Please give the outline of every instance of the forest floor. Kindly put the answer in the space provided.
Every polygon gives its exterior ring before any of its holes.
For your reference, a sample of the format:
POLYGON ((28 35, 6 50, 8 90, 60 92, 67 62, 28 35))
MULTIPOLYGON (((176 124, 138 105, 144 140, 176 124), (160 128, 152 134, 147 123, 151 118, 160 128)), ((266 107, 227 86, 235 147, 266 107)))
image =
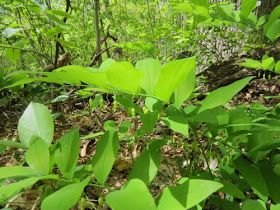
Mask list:
MULTIPOLYGON (((182 177, 184 170, 190 159, 196 158, 193 170, 193 172, 203 172, 206 168, 206 164, 202 154, 196 154, 190 149, 187 153, 183 144, 179 143, 178 138, 187 143, 191 149, 192 135, 188 139, 177 133, 173 132, 166 126, 162 122, 158 122, 153 133, 145 136, 140 140, 132 144, 125 141, 121 141, 121 146, 113 168, 106 183, 109 188, 102 188, 89 186, 85 188, 85 193, 88 198, 86 205, 88 209, 94 209, 92 205, 93 203, 97 209, 110 209, 105 205, 99 208, 97 200, 101 195, 103 199, 110 190, 119 190, 126 181, 134 160, 141 152, 146 145, 146 140, 153 139, 169 138, 173 143, 165 145, 162 149, 162 161, 157 175, 151 184, 150 191, 155 198, 159 196, 166 185, 174 185, 178 179, 182 177)), ((118 111, 113 111, 113 103, 107 103, 103 110, 97 109, 91 114, 82 115, 85 110, 89 110, 88 103, 76 97, 76 100, 72 98, 62 102, 63 118, 58 118, 55 122, 55 128, 54 141, 61 137, 65 133, 73 127, 78 127, 80 132, 81 137, 104 131, 103 126, 104 122, 108 120, 113 120, 118 125, 125 120, 130 120, 134 123, 129 132, 133 133, 142 125, 138 115, 133 119, 129 118, 121 107, 118 111), (70 117, 78 114, 81 115, 74 118, 70 117)), ((259 103, 271 109, 280 102, 279 97, 271 98, 266 98, 266 96, 279 96, 280 92, 279 85, 279 81, 275 80, 257 79, 251 82, 239 93, 233 98, 229 105, 236 106, 243 104, 259 103)), ((20 106, 10 106, 0 107, 0 140, 6 140, 11 138, 15 141, 18 137, 17 128, 17 123, 25 108, 20 106)), ((6 206, 15 209, 39 209, 40 199, 42 195, 42 191, 32 187, 12 198, 6 206)), ((100 136, 92 138, 81 138, 80 154, 78 165, 89 163, 95 152, 95 146, 100 136)), ((0 167, 5 166, 18 165, 24 159, 24 151, 20 149, 16 150, 9 148, 0 154, 0 167)), ((210 162, 210 169, 216 169, 218 162, 214 157, 210 162)), ((208 145, 205 140, 201 139, 202 145, 208 145)), ((79 209, 78 205, 71 209, 79 209)))

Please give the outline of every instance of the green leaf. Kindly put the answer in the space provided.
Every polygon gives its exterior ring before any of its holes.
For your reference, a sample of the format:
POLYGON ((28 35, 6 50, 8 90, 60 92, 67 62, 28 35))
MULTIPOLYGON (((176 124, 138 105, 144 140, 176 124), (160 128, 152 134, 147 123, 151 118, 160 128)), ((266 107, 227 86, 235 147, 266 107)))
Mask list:
POLYGON ((234 185, 232 183, 223 181, 220 181, 218 182, 224 185, 221 189, 218 190, 221 192, 223 192, 231 195, 235 197, 236 198, 240 199, 244 199, 246 198, 243 192, 234 185))
POLYGON ((46 36, 48 37, 52 37, 55 36, 64 31, 65 30, 60 27, 58 26, 54 28, 52 28, 46 32, 46 36))
POLYGON ((273 170, 273 168, 269 165, 267 161, 263 160, 261 161, 259 161, 258 165, 261 172, 266 183, 271 199, 276 203, 280 203, 280 176, 276 174, 273 170))
POLYGON ((193 70, 191 71, 190 71, 189 75, 177 89, 175 89, 174 94, 175 100, 174 105, 178 108, 180 108, 183 102, 189 98, 192 93, 194 89, 196 80, 195 73, 193 70))
POLYGON ((272 24, 271 25, 268 29, 266 34, 265 34, 273 43, 278 35, 279 35, 280 31, 280 19, 277 20, 272 24))
POLYGON ((277 21, 280 16, 280 5, 275 8, 274 9, 269 16, 268 22, 264 25, 264 34, 267 35, 269 28, 271 28, 272 25, 277 21))
POLYGON ((106 72, 106 76, 110 84, 114 87, 121 90, 133 93, 139 93, 140 89, 140 84, 142 77, 142 72, 138 70, 136 70, 132 64, 128 62, 118 62, 120 63, 115 63, 109 66, 109 67, 106 72))
POLYGON ((79 155, 80 145, 80 140, 79 131, 76 127, 62 136, 58 141, 55 153, 55 159, 58 167, 62 174, 68 179, 72 179, 74 174, 79 155))
POLYGON ((157 121, 158 117, 158 113, 157 111, 155 112, 150 112, 146 114, 142 114, 141 113, 140 118, 143 124, 143 126, 141 127, 145 133, 149 133, 152 132, 155 125, 157 121))
POLYGON ((167 143, 167 140, 152 140, 150 145, 146 148, 144 150, 134 163, 131 171, 128 178, 130 180, 135 179, 139 179, 143 181, 146 185, 149 185, 156 175, 161 161, 161 156, 162 156, 160 148, 165 144, 167 143))
POLYGON ((3 167, 0 167, 0 179, 8 178, 13 177, 25 177, 36 176, 37 174, 37 172, 31 168, 27 167, 19 166, 7 166, 3 167))
POLYGON ((58 15, 63 17, 70 18, 72 17, 71 14, 68 13, 63 11, 57 10, 49 10, 48 13, 51 14, 58 15))
POLYGON ((213 204, 218 208, 216 209, 229 210, 240 210, 241 208, 238 203, 237 204, 234 200, 232 201, 233 200, 222 199, 218 197, 211 197, 209 202, 212 204, 213 204))
POLYGON ((274 137, 278 135, 277 134, 273 132, 264 131, 264 132, 257 133, 253 133, 253 135, 249 136, 248 146, 248 150, 251 152, 262 151, 274 149, 278 149, 276 148, 280 147, 280 137, 274 137))
POLYGON ((49 13, 45 13, 48 18, 53 22, 57 24, 62 28, 66 30, 68 30, 69 29, 66 23, 61 20, 55 16, 49 13))
POLYGON ((114 209, 115 210, 127 210, 131 209, 136 210, 155 210, 157 209, 154 201, 152 196, 149 192, 145 183, 138 179, 133 179, 129 181, 128 181, 122 189, 122 190, 109 193, 106 197, 106 201, 110 208, 114 209))
POLYGON ((242 66, 249 68, 260 69, 262 67, 262 63, 259 61, 251 59, 245 59, 245 62, 236 64, 242 66))
POLYGON ((19 121, 18 126, 19 140, 20 138, 21 143, 28 147, 29 147, 32 136, 36 136, 40 137, 45 141, 48 146, 50 146, 52 142, 54 130, 54 126, 53 121, 51 114, 46 106, 43 105, 38 103, 31 102, 25 110, 19 121))
POLYGON ((270 209, 271 210, 280 210, 280 204, 275 204, 277 205, 271 204, 270 209))
POLYGON ((152 94, 159 77, 161 70, 162 67, 160 62, 159 60, 148 58, 150 59, 142 60, 137 62, 135 68, 142 71, 143 73, 143 77, 141 82, 141 86, 146 92, 146 94, 150 95, 152 94))
POLYGON ((6 50, 6 56, 9 60, 15 64, 17 64, 17 60, 19 59, 20 55, 20 51, 17 49, 9 48, 7 49, 6 50))
POLYGON ((272 57, 264 56, 262 60, 262 66, 264 70, 268 70, 272 71, 274 69, 275 63, 274 58, 272 57))
POLYGON ((196 61, 196 57, 193 57, 185 59, 170 62, 163 66, 162 70, 157 83, 154 89, 153 94, 154 95, 160 99, 167 103, 169 102, 169 99, 172 94, 183 82, 189 75, 190 71, 194 69, 196 61))
POLYGON ((182 183, 182 184, 178 186, 174 186, 166 187, 163 191, 161 196, 160 197, 159 196, 157 209, 160 210, 171 210, 169 209, 183 210, 188 209, 198 204, 202 201, 204 200, 214 192, 218 190, 224 186, 220 183, 216 182, 207 180, 193 179, 188 179, 188 180, 182 183))
POLYGON ((107 70, 112 64, 116 63, 116 61, 110 58, 109 58, 104 61, 102 63, 98 69, 97 71, 99 72, 103 72, 107 71, 107 70))
POLYGON ((124 133, 128 132, 129 128, 134 125, 128 120, 124 120, 126 121, 123 121, 119 127, 119 131, 120 133, 124 133))
POLYGON ((38 175, 47 175, 49 174, 50 166, 50 155, 48 146, 44 140, 39 137, 37 137, 33 136, 33 137, 31 140, 31 144, 29 149, 27 150, 25 155, 26 161, 30 167, 37 171, 38 175))
POLYGON ((240 21, 240 18, 236 17, 234 12, 233 11, 233 10, 235 6, 235 4, 226 4, 224 5, 218 5, 217 10, 218 15, 224 19, 227 20, 238 22, 240 21))
POLYGON ((37 182, 37 181, 45 179, 54 179, 58 180, 60 176, 56 175, 47 175, 49 176, 39 177, 33 177, 25 179, 21 181, 6 185, 0 187, 0 203, 4 202, 6 200, 14 195, 20 191, 24 188, 31 186, 37 182))
POLYGON ((276 63, 275 68, 275 72, 279 74, 280 74, 280 60, 276 63))
POLYGON ((196 15, 200 15, 206 17, 210 16, 209 15, 209 0, 191 0, 191 2, 193 5, 194 10, 196 15))
POLYGON ((66 210, 71 209, 79 200, 83 192, 85 187, 86 187, 90 180, 90 177, 87 178, 81 182, 68 185, 51 194, 43 200, 41 207, 42 210, 55 210, 53 209, 66 210))
POLYGON ((161 112, 163 108, 163 102, 157 99, 150 97, 146 97, 145 102, 145 104, 149 110, 149 111, 153 112, 156 111, 161 112))
POLYGON ((110 120, 109 120, 107 121, 103 124, 104 131, 105 130, 106 131, 113 128, 114 130, 116 127, 116 123, 114 121, 110 120))
POLYGON ((19 31, 23 30, 23 28, 5 28, 2 32, 1 34, 6 38, 9 38, 19 31))
POLYGON ((253 76, 249 77, 248 77, 235 82, 227 86, 219 88, 211 92, 205 99, 201 107, 198 112, 198 113, 208 109, 211 109, 218 106, 223 105, 227 103, 231 100, 233 96, 243 89, 247 84, 250 81, 255 77, 253 76))
POLYGON ((245 201, 242 206, 242 210, 253 210, 251 209, 258 210, 267 210, 265 203, 261 200, 256 200, 249 199, 245 200, 245 201))
POLYGON ((256 166, 251 164, 243 159, 243 158, 240 157, 234 160, 234 164, 238 167, 237 168, 242 175, 246 182, 251 186, 254 191, 263 201, 267 201, 268 197, 268 192, 266 184, 264 179, 260 171, 256 166))
POLYGON ((99 140, 96 146, 96 152, 94 156, 92 158, 92 163, 93 167, 92 169, 95 177, 100 184, 104 184, 112 168, 119 149, 119 141, 116 129, 108 129, 104 134, 99 140))
POLYGON ((185 118, 181 116, 170 116, 161 120, 168 126, 168 127, 176 132, 178 132, 182 134, 186 137, 188 137, 189 133, 188 120, 185 118))
POLYGON ((253 10, 256 6, 257 0, 242 0, 241 7, 240 18, 243 20, 245 20, 253 10))

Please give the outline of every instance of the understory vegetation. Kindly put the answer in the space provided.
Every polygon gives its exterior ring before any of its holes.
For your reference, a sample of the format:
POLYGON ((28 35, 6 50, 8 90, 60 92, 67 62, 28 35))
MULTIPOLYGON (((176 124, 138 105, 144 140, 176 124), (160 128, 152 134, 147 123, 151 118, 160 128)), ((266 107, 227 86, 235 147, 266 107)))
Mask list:
POLYGON ((4 209, 40 209, 45 210, 92 209, 136 210, 225 209, 268 209, 275 210, 280 209, 280 97, 279 89, 280 59, 279 53, 280 17, 280 5, 270 9, 271 13, 259 15, 262 7, 268 6, 256 0, 226 1, 192 0, 188 1, 110 0, 61 1, 57 0, 36 1, 30 0, 0 0, 0 26, 1 30, 0 47, 1 53, 0 78, 0 206, 4 209), (237 76, 228 84, 215 84, 214 90, 208 88, 211 75, 218 75, 219 65, 228 64, 227 72, 223 72, 224 78, 230 77, 233 68, 239 68, 237 76), (234 62, 230 62, 235 55, 234 62))

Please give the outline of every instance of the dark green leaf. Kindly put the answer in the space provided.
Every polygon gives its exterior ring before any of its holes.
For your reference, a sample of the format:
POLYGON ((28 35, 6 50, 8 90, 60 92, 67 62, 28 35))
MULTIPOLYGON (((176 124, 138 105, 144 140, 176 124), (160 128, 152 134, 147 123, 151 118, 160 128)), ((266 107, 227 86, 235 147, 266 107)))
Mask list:
POLYGON ((117 155, 119 146, 119 142, 117 134, 116 129, 108 129, 99 140, 96 146, 96 152, 92 159, 93 171, 95 177, 100 184, 104 184, 113 166, 115 159, 117 155))
POLYGON ((62 174, 68 179, 72 179, 73 177, 76 166, 78 160, 80 148, 80 140, 79 131, 76 127, 62 136, 58 141, 55 153, 55 159, 58 167, 62 174))

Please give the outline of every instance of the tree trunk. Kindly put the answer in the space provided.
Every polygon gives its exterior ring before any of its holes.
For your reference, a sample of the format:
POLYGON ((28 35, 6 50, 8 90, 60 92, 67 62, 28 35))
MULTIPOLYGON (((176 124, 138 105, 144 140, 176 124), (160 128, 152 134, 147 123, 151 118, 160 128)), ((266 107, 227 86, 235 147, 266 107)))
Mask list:
POLYGON ((101 51, 100 35, 99 26, 98 14, 99 6, 99 0, 94 0, 94 9, 95 19, 95 23, 96 39, 96 49, 95 51, 96 55, 100 55, 98 57, 98 66, 100 66, 102 62, 102 58, 100 53, 101 51))
POLYGON ((280 5, 280 0, 261 0, 261 5, 258 7, 257 16, 260 17, 264 15, 270 14, 273 10, 276 7, 280 5))

